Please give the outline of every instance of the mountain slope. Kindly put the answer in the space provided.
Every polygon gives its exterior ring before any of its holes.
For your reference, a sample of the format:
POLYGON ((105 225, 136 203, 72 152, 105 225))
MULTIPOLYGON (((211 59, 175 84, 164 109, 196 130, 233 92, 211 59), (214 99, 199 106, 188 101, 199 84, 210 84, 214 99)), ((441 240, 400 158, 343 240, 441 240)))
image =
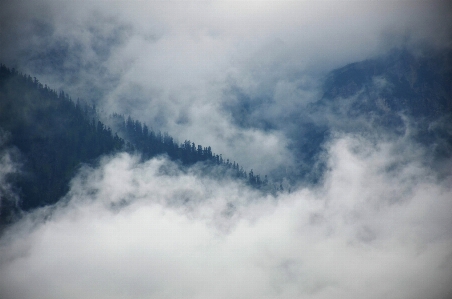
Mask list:
POLYGON ((144 158, 148 159, 160 154, 164 154, 183 165, 191 165, 198 162, 206 163, 205 172, 209 173, 210 166, 218 165, 223 166, 214 172, 243 179, 251 185, 259 188, 267 184, 266 180, 261 180, 259 175, 254 175, 252 169, 248 174, 238 163, 223 159, 222 155, 213 153, 211 147, 203 147, 187 140, 180 146, 169 134, 156 133, 140 122, 117 114, 111 116, 110 121, 119 132, 113 134, 112 129, 100 121, 95 108, 79 102, 75 103, 63 92, 57 93, 37 80, 0 65, 0 132, 3 140, 0 140, 0 154, 2 149, 15 149, 15 163, 21 166, 19 172, 7 174, 5 183, 12 188, 11 192, 1 192, 0 222, 9 222, 17 212, 55 203, 68 191, 70 181, 83 163, 95 163, 99 157, 121 151, 138 152, 144 158))
POLYGON ((406 50, 394 50, 386 55, 365 61, 353 63, 333 71, 326 77, 323 89, 323 96, 319 101, 310 105, 308 112, 315 120, 313 125, 318 131, 320 127, 325 131, 363 132, 376 133, 380 131, 397 136, 409 135, 422 144, 434 148, 434 154, 439 156, 450 155, 452 151, 452 51, 432 52, 415 55, 406 50))
POLYGON ((337 86, 338 95, 332 96, 333 88, 328 88, 324 96, 331 99, 350 96, 343 90, 357 82, 351 79, 350 73, 357 73, 360 77, 365 78, 360 84, 356 84, 359 90, 354 93, 357 97, 349 112, 351 114, 370 112, 370 117, 375 120, 372 124, 403 134, 410 133, 415 140, 428 147, 432 150, 433 158, 449 157, 452 152, 452 51, 436 52, 416 56, 405 50, 392 51, 388 56, 376 60, 353 65, 345 70, 345 78, 350 79, 343 85, 333 82, 330 86, 337 86), (374 73, 370 76, 372 68, 374 73))
MULTIPOLYGON (((57 202, 68 191, 68 184, 82 163, 93 163, 100 156, 123 150, 138 152, 146 159, 162 153, 186 166, 202 161, 208 165, 222 165, 221 173, 243 179, 251 185, 266 190, 273 190, 268 181, 254 174, 252 170, 248 173, 235 162, 213 153, 210 146, 204 147, 187 140, 179 145, 170 135, 152 131, 141 122, 115 114, 107 121, 119 132, 114 134, 110 128, 100 121, 95 109, 84 104, 74 103, 63 91, 59 94, 30 77, 0 65, 0 128, 3 133, 2 148, 17 148, 16 161, 23 163, 19 173, 7 175, 7 181, 20 199, 19 203, 7 199, 7 193, 3 192, 0 218, 4 221, 12 216, 15 209, 29 209, 57 202)), ((433 160, 440 161, 442 157, 451 157, 452 147, 452 52, 430 53, 416 56, 405 50, 394 50, 387 55, 364 61, 350 64, 329 73, 323 85, 323 94, 319 100, 310 104, 291 125, 296 131, 286 133, 294 140, 291 149, 296 155, 298 160, 294 161, 294 169, 283 174, 293 183, 300 181, 318 182, 325 170, 321 157, 323 147, 333 132, 376 134, 383 131, 386 136, 402 137, 409 136, 427 148, 433 160)))
POLYGON ((362 114, 370 114, 388 119, 393 118, 400 118, 400 113, 418 120, 433 121, 444 116, 449 116, 452 111, 452 50, 438 53, 430 53, 416 56, 406 50, 394 50, 385 56, 351 64, 330 73, 326 80, 324 87, 324 94, 320 104, 325 106, 346 99, 352 99, 345 116, 353 117, 362 114))
MULTIPOLYGON (((117 136, 113 136, 111 130, 100 122, 91 117, 95 115, 93 109, 85 105, 76 104, 66 95, 62 91, 59 95, 29 76, 24 76, 1 65, 0 70, 0 127, 9 137, 4 140, 2 146, 18 149, 20 156, 18 160, 22 163, 21 174, 9 179, 14 181, 13 185, 20 198, 20 202, 14 204, 17 208, 28 209, 56 202, 68 189, 68 183, 82 162, 92 161, 102 154, 110 153, 123 148, 125 142, 117 136)), ((11 213, 11 203, 3 197, 2 202, 2 219, 8 218, 5 214, 11 213)))

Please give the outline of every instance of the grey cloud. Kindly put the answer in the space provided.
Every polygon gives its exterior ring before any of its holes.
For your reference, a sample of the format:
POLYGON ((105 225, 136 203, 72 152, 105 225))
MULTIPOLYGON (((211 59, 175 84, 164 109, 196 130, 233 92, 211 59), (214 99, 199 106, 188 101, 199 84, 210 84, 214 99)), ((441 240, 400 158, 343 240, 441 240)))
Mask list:
MULTIPOLYGON (((19 199, 19 192, 13 186, 14 176, 21 172, 21 159, 19 151, 13 147, 11 147, 8 143, 10 136, 10 134, 0 128, 0 213, 2 213, 16 209, 18 207, 19 199)), ((8 219, 11 215, 7 215, 3 219, 8 219)))
MULTIPOLYGON (((332 113, 329 106, 320 113, 307 115, 304 109, 321 97, 320 78, 332 68, 379 54, 395 46, 405 46, 413 50, 424 44, 436 47, 450 47, 451 10, 447 1, 334 1, 276 2, 268 1, 152 2, 50 1, 2 1, 0 9, 0 61, 35 76, 53 88, 62 88, 72 96, 93 100, 106 114, 114 112, 129 114, 158 130, 167 131, 178 140, 190 139, 230 158, 257 172, 316 172, 312 165, 295 165, 295 171, 287 168, 302 155, 313 155, 302 148, 304 142, 317 142, 325 151, 311 159, 326 170, 318 185, 300 188, 277 196, 265 195, 228 179, 219 180, 199 175, 199 169, 182 171, 174 164, 162 158, 141 162, 139 158, 125 154, 104 158, 99 167, 87 167, 71 182, 71 190, 58 205, 34 211, 6 231, 0 240, 0 296, 5 298, 382 298, 390 294, 395 298, 446 298, 452 292, 448 284, 452 275, 450 159, 441 160, 442 172, 435 172, 427 158, 429 151, 412 142, 409 132, 395 141, 384 133, 340 135, 325 130, 328 125, 343 129, 369 126, 368 119, 348 119, 332 113), (316 124, 320 140, 315 140, 306 124, 316 124)), ((0 181, 3 189, 5 174, 13 172, 8 156, 2 155, 0 181)), ((382 90, 389 87, 377 77, 373 84, 382 90)), ((338 108, 347 109, 354 99, 349 96, 338 108)))
POLYGON ((168 132, 179 140, 190 139, 199 144, 212 146, 214 150, 234 159, 244 156, 241 164, 262 173, 278 169, 280 163, 287 165, 293 163, 290 152, 292 135, 287 136, 287 130, 280 131, 280 126, 287 126, 288 119, 283 116, 290 110, 294 117, 306 104, 315 100, 318 95, 318 80, 325 72, 349 62, 364 59, 400 45, 415 47, 423 43, 439 47, 450 46, 450 7, 446 1, 382 1, 332 1, 276 2, 248 1, 122 2, 84 1, 68 2, 48 1, 2 1, 2 46, 0 60, 38 77, 53 88, 63 89, 72 96, 92 100, 107 114, 114 112, 129 114, 156 129, 168 132), (222 109, 244 99, 230 91, 238 89, 251 99, 268 99, 270 103, 250 114, 246 130, 238 125, 236 112, 222 109), (270 151, 278 158, 274 161, 269 156, 270 151), (277 130, 267 131, 267 125, 277 130), (247 142, 236 142, 243 137, 247 142))
POLYGON ((141 162, 139 158, 125 154, 105 158, 97 168, 87 167, 73 180, 67 198, 56 206, 35 211, 13 226, 2 236, 0 250, 0 287, 2 298, 202 298, 379 298, 388 294, 395 298, 446 298, 451 291, 449 283, 452 273, 450 232, 452 225, 449 214, 452 194, 450 175, 440 178, 421 162, 424 154, 415 146, 384 141, 374 141, 351 135, 336 136, 328 145, 328 171, 322 184, 269 197, 229 179, 218 180, 197 175, 197 169, 181 171, 178 166, 162 158, 141 162), (400 146, 407 147, 402 153, 400 146))

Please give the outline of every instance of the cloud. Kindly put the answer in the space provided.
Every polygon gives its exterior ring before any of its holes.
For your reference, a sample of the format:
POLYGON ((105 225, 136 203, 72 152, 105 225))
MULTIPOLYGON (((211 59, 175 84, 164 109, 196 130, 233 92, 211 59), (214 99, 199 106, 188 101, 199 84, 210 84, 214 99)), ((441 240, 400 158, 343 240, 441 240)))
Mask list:
POLYGON ((21 167, 20 155, 17 149, 8 145, 10 134, 0 128, 0 213, 7 211, 12 208, 18 207, 19 197, 12 183, 12 177, 20 172, 21 167))
POLYGON ((264 194, 228 179, 215 179, 197 175, 196 167, 185 171, 163 157, 141 162, 139 158, 125 153, 103 159, 98 167, 85 167, 72 182, 70 192, 58 205, 34 211, 6 231, 0 240, 0 292, 2 298, 302 298, 381 298, 390 294, 391 298, 446 298, 452 293, 449 283, 452 273, 452 223, 450 215, 452 192, 451 175, 440 177, 422 162, 425 152, 409 143, 377 141, 351 135, 337 135, 327 146, 327 171, 324 181, 319 185, 273 196, 264 194))
MULTIPOLYGON (((162 157, 143 162, 138 157, 124 154, 104 158, 97 167, 84 167, 71 183, 70 192, 57 205, 33 211, 5 231, 0 240, 0 294, 2 298, 330 298, 447 298, 452 292, 449 283, 452 275, 451 202, 452 197, 450 167, 444 167, 439 175, 426 158, 429 154, 405 136, 395 140, 382 135, 335 135, 324 144, 325 153, 313 160, 325 163, 326 171, 318 185, 303 187, 276 196, 263 194, 232 180, 200 176, 196 167, 184 171, 162 157)), ((396 45, 415 49, 426 44, 433 47, 450 47, 451 11, 448 1, 156 1, 46 1, 3 1, 0 5, 0 61, 35 76, 53 88, 62 88, 72 96, 93 100, 105 114, 115 112, 129 114, 158 130, 167 131, 180 141, 189 139, 237 161, 241 165, 262 174, 295 165, 300 153, 298 146, 308 139, 301 127, 306 106, 319 98, 321 77, 333 68, 382 53, 396 45)), ((8 153, 0 159, 0 182, 3 189, 6 176, 14 170, 8 153)), ((357 126, 347 119, 319 119, 336 127, 357 126)), ((452 165, 449 158, 443 165, 452 165)))
POLYGON ((416 46, 423 43, 438 47, 450 46, 451 11, 447 1, 276 1, 179 1, 175 2, 143 1, 29 1, 2 1, 0 61, 36 76, 43 82, 57 89, 63 89, 74 97, 95 101, 98 107, 107 114, 115 112, 127 114, 144 122, 157 130, 167 131, 178 140, 190 139, 198 144, 207 145, 257 172, 266 173, 293 162, 287 150, 292 141, 282 127, 290 126, 284 114, 301 112, 305 104, 315 100, 318 94, 318 78, 333 68, 379 54, 394 46, 416 46), (238 100, 233 90, 238 90, 251 99, 270 99, 269 103, 259 104, 248 128, 241 127, 236 121, 236 115, 223 108, 238 100), (270 148, 278 159, 268 159, 267 139, 279 146, 270 148), (270 131, 261 127, 263 121, 269 121, 276 129, 270 131), (246 135, 247 142, 234 143, 246 135), (243 152, 253 153, 244 156, 243 152))

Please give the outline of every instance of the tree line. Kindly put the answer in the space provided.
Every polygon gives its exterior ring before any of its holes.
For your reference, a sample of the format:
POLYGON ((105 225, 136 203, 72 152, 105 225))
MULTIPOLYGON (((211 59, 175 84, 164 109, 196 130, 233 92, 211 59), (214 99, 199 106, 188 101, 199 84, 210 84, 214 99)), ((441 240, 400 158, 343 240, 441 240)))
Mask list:
POLYGON ((213 153, 210 146, 204 147, 201 145, 197 145, 189 140, 185 140, 183 143, 179 144, 167 133, 155 132, 146 125, 137 120, 133 120, 130 116, 126 118, 122 115, 118 114, 114 114, 109 117, 116 125, 119 134, 126 140, 126 148, 130 151, 136 150, 143 154, 145 158, 150 158, 160 154, 167 154, 173 160, 179 161, 184 165, 192 165, 199 162, 207 163, 211 165, 220 166, 230 171, 227 172, 234 177, 242 179, 246 181, 251 185, 256 187, 260 187, 268 183, 267 176, 262 180, 260 175, 255 175, 252 170, 247 173, 241 165, 227 158, 223 158, 222 154, 213 153))
POLYGON ((18 149, 22 166, 18 174, 8 174, 7 179, 14 188, 14 193, 19 195, 20 201, 14 202, 5 197, 0 200, 0 219, 3 223, 11 220, 20 210, 29 210, 37 207, 55 203, 68 192, 70 181, 83 163, 95 164, 100 156, 121 151, 140 152, 144 158, 151 158, 157 155, 165 154, 174 161, 179 161, 183 165, 192 165, 200 162, 210 167, 217 167, 225 174, 240 179, 253 187, 265 189, 268 183, 267 176, 263 179, 251 171, 247 172, 239 164, 213 152, 210 146, 204 147, 188 140, 179 144, 167 133, 155 132, 139 121, 117 114, 110 115, 110 121, 119 125, 115 126, 116 132, 102 122, 95 106, 79 100, 74 101, 63 91, 58 92, 43 84, 36 79, 0 64, 0 129, 7 132, 9 136, 0 147, 18 149))

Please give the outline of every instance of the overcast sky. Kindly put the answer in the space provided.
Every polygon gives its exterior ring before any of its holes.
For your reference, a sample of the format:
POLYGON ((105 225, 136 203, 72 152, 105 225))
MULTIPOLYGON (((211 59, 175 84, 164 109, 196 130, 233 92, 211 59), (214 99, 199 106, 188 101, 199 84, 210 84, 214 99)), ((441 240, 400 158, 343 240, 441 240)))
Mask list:
MULTIPOLYGON (((0 297, 5 299, 98 298, 360 298, 440 299, 452 297, 452 216, 452 178, 449 170, 439 174, 430 167, 426 150, 406 136, 396 140, 380 134, 369 136, 336 132, 324 146, 318 161, 326 164, 324 179, 314 186, 301 187, 275 195, 264 195, 238 182, 225 179, 200 177, 196 168, 184 173, 174 164, 162 158, 142 162, 138 157, 124 154, 104 158, 97 168, 84 167, 71 183, 70 191, 59 205, 35 211, 7 230, 0 240, 0 297)), ((406 47, 414 51, 426 47, 443 48, 451 46, 452 19, 450 1, 111 1, 3 0, 0 4, 0 62, 36 77, 43 83, 94 103, 107 115, 114 112, 130 115, 157 130, 166 131, 181 142, 188 139, 236 161, 262 175, 296 162, 291 121, 306 105, 320 98, 322 79, 330 70, 384 53, 394 47, 406 47), (244 101, 258 107, 243 115, 239 113, 244 101)), ((4 181, 5 176, 20 170, 15 148, 0 150, 0 194, 11 191, 4 181)), ((8 133, 0 131, 0 146, 8 133)), ((444 168, 451 169, 451 160, 444 162, 444 168)))

